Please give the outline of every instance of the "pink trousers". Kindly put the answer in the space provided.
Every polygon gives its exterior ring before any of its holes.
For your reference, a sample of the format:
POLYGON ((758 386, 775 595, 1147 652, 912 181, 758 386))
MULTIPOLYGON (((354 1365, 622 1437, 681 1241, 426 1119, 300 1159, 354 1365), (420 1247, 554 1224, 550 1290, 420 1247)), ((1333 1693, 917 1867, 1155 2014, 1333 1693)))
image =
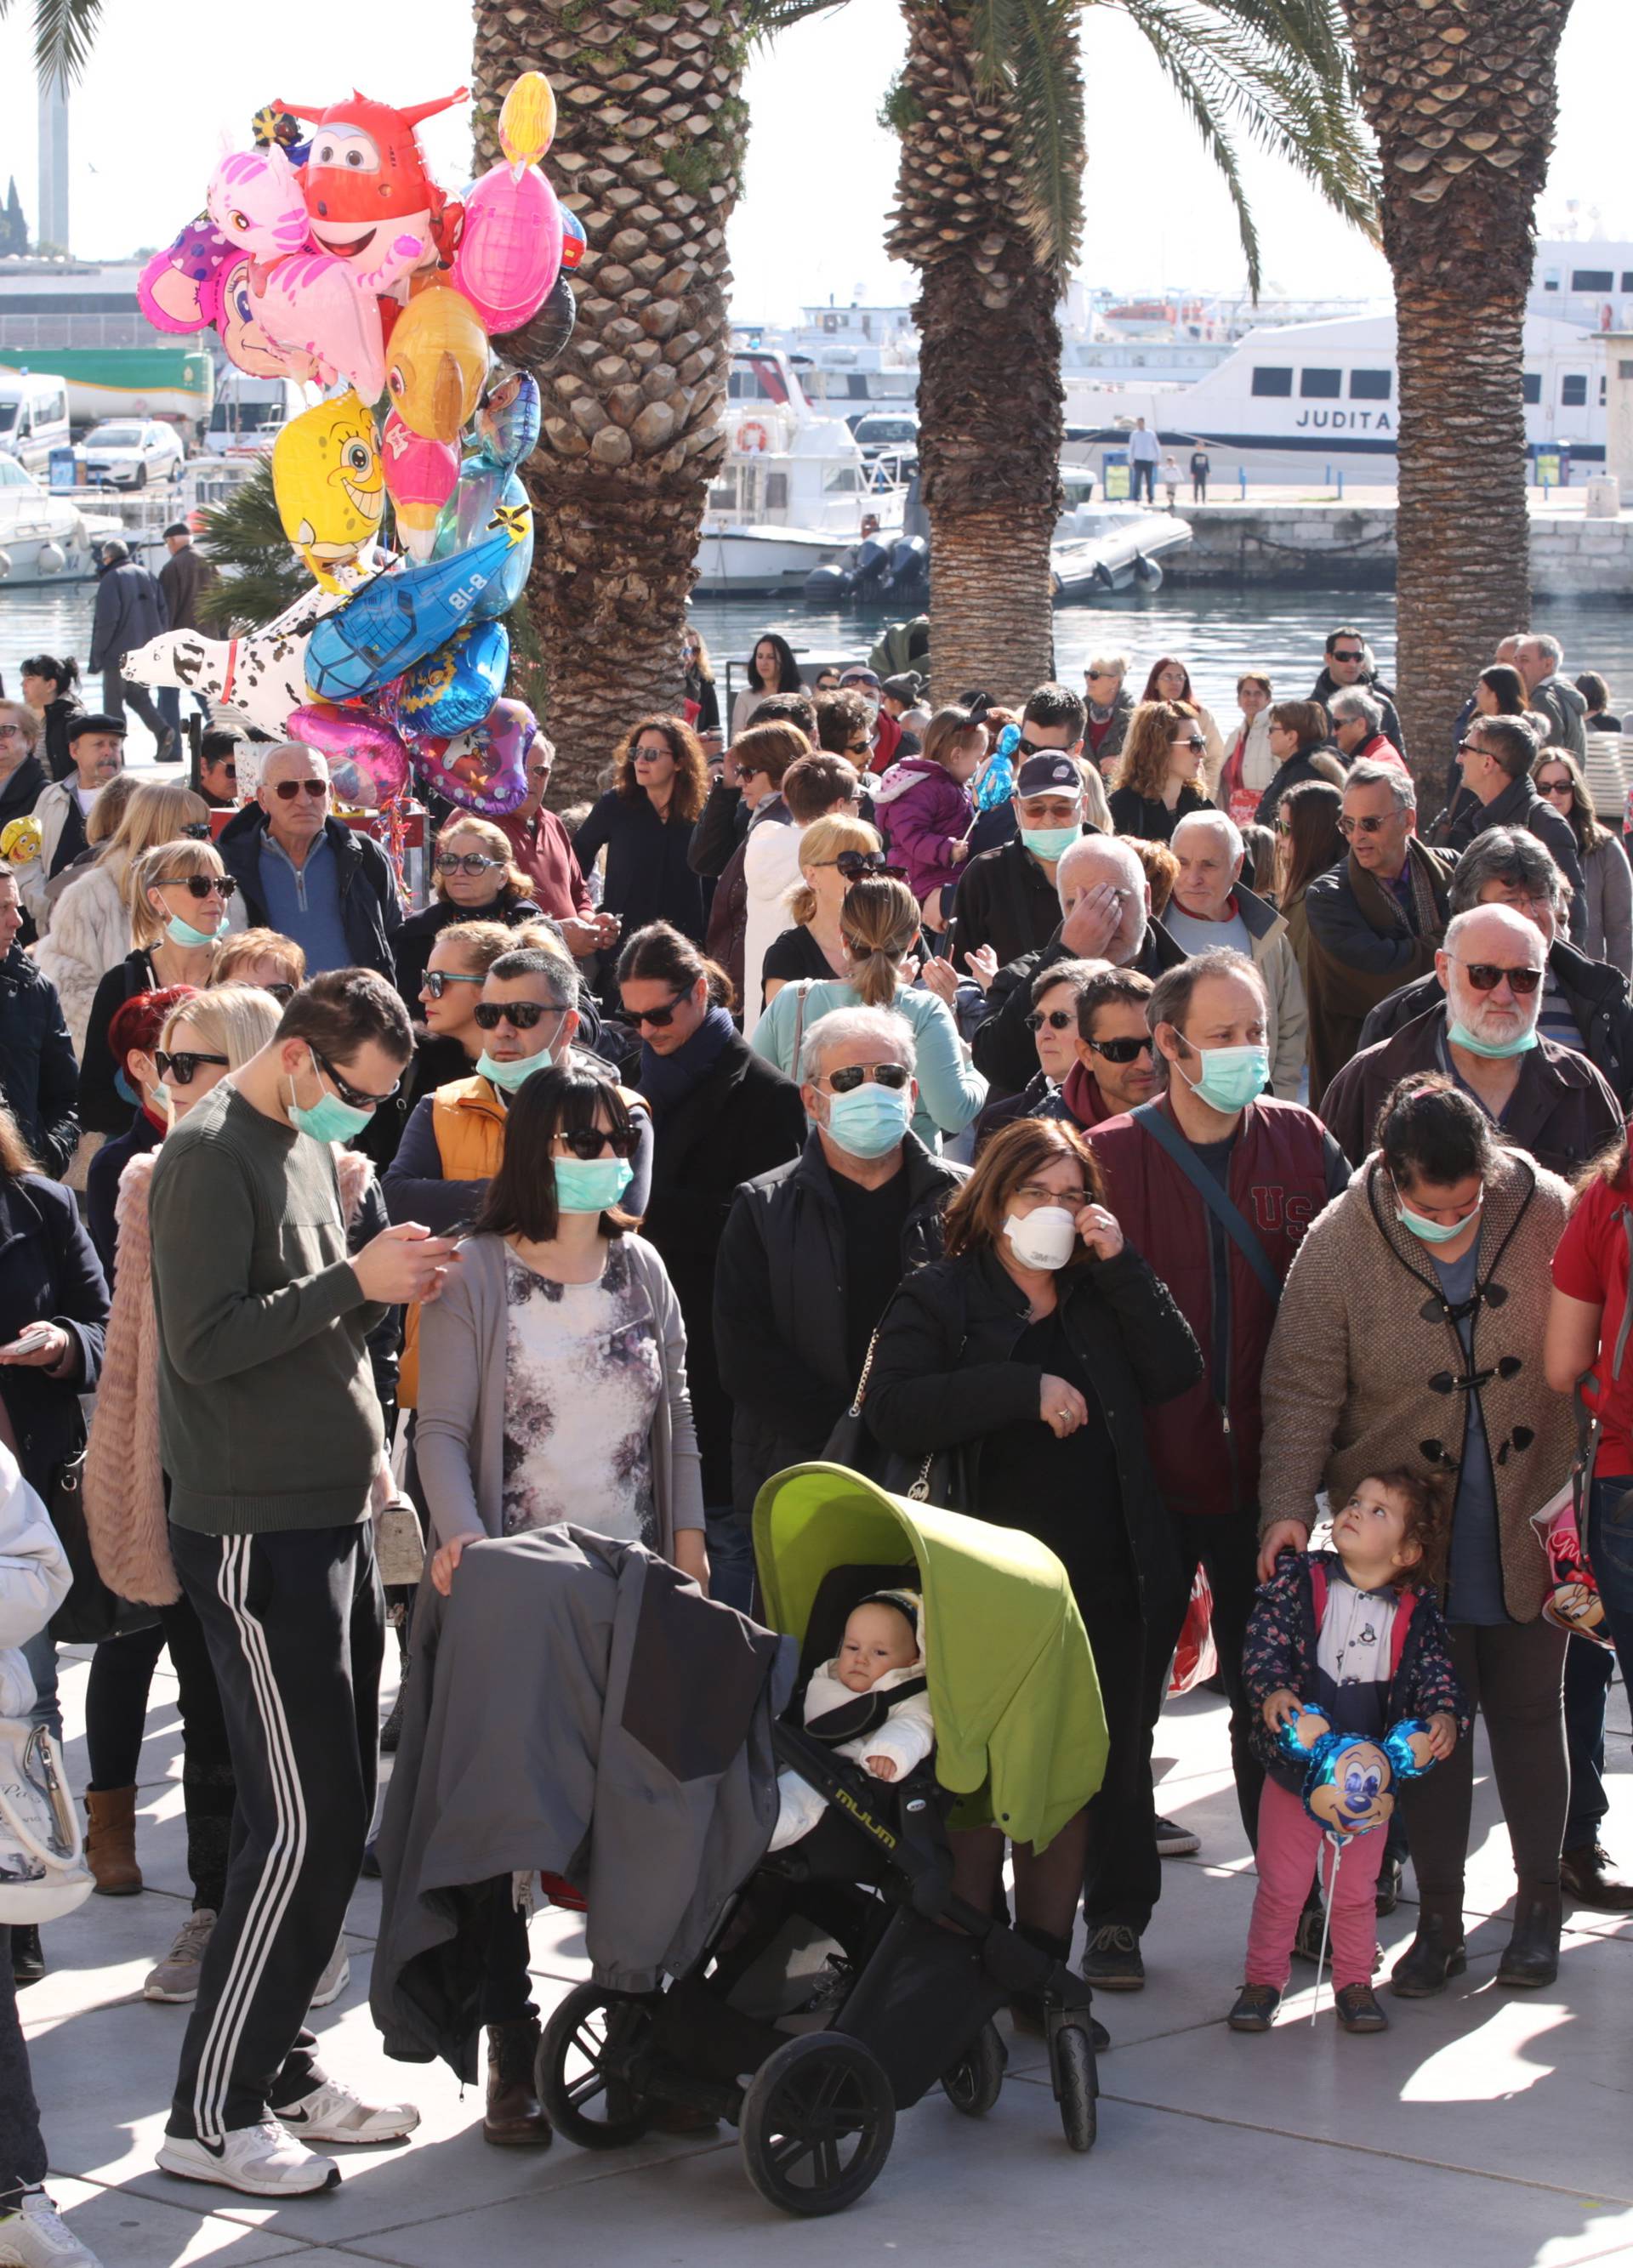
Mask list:
POLYGON ((1376 1939, 1376 1889, 1387 1834, 1381 1830, 1354 1838, 1343 1846, 1334 1896, 1332 1886, 1333 1849, 1299 1798, 1267 1776, 1260 1797, 1257 1847, 1258 1885, 1249 1931, 1245 1981, 1284 1989, 1289 1972, 1290 1955, 1298 1919, 1319 1857, 1330 1911, 1329 1948, 1334 1987, 1371 1981, 1376 1939))

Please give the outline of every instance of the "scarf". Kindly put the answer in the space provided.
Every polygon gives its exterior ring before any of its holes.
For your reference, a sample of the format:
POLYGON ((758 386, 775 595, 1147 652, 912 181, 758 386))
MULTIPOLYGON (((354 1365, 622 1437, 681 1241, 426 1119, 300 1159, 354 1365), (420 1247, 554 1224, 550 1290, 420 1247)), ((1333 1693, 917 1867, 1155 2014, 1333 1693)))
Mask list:
POLYGON ((660 1123, 704 1079, 736 1034, 735 1022, 725 1008, 712 1005, 692 1035, 671 1055, 659 1055, 643 1040, 638 1089, 651 1107, 655 1123, 660 1123))

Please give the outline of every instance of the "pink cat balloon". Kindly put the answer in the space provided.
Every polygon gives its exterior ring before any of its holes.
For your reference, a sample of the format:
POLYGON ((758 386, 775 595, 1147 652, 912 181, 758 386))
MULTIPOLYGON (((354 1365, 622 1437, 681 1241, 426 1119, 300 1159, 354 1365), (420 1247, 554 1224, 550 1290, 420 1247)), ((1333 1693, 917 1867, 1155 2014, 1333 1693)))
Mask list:
POLYGON ((324 384, 344 376, 366 402, 374 402, 385 389, 385 354, 379 299, 345 261, 331 254, 299 254, 279 260, 263 274, 251 269, 250 305, 256 319, 276 344, 313 357, 324 384))
POLYGON ((482 724, 451 738, 417 740, 413 753, 414 768, 421 781, 435 793, 462 807, 491 817, 503 817, 518 808, 527 796, 526 758, 538 731, 536 718, 524 703, 503 697, 495 702, 482 724))
POLYGON ((345 800, 366 808, 389 804, 402 792, 408 777, 410 751, 393 728, 366 710, 319 702, 296 709, 288 718, 288 735, 318 749, 329 762, 336 792, 345 800))
POLYGON ((224 157, 213 174, 206 197, 210 219, 226 241, 265 262, 307 249, 310 242, 307 215, 299 180, 282 146, 275 144, 224 157))

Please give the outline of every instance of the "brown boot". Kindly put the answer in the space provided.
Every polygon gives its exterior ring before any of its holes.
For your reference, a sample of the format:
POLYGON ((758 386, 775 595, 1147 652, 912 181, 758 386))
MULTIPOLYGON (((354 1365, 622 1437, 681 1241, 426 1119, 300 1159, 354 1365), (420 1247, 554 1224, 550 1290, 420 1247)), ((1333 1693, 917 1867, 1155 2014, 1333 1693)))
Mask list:
POLYGON ((537 2018, 519 2020, 488 2027, 486 2093, 483 2132, 484 2141, 500 2147, 549 2146, 553 2129, 536 2092, 535 2061, 542 2034, 537 2018))
POLYGON ((135 1849, 135 1786, 122 1789, 86 1792, 87 1829, 85 1838, 85 1856, 98 1894, 120 1896, 138 1894, 144 1887, 135 1849))

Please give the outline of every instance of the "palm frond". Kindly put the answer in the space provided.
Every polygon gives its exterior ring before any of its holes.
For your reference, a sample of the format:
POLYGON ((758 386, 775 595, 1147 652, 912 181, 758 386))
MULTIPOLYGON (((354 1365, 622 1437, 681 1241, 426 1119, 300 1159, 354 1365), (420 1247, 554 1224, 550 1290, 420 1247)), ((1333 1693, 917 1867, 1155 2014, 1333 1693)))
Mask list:
MULTIPOLYGON (((65 90, 78 75, 88 60, 102 12, 102 0, 33 0, 36 66, 41 83, 59 85, 65 90)), ((11 0, 0 0, 0 19, 11 12, 11 0)))
POLYGON ((846 0, 747 0, 741 13, 744 37, 750 45, 764 43, 783 31, 809 18, 830 13, 846 4, 846 0))
POLYGON ((1075 36, 1079 0, 976 0, 970 12, 977 92, 989 100, 1001 97, 1012 107, 1017 132, 1014 164, 1017 212, 1042 261, 1064 276, 1076 254, 1083 224, 1082 179, 1085 159, 1083 94, 1075 36))
POLYGON ((201 516, 201 546, 218 571, 199 598, 199 618, 207 629, 229 635, 240 635, 275 618, 309 585, 309 575, 295 556, 282 528, 269 459, 258 463, 248 475, 222 503, 206 508, 201 516))

